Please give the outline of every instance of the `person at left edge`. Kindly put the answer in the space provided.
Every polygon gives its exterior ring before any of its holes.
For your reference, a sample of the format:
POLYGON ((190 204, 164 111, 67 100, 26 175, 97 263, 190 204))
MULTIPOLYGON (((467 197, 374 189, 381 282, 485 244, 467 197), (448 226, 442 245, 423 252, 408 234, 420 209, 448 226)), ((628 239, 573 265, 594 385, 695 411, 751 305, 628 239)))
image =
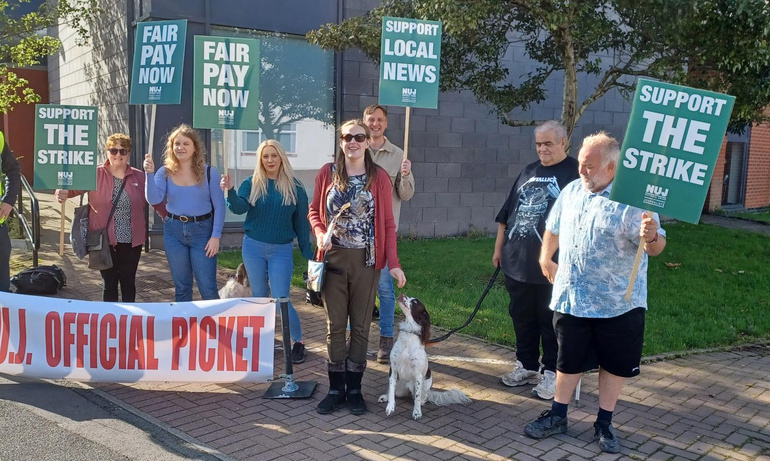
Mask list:
MULTIPOLYGON (((244 232, 242 255, 253 297, 289 298, 293 268, 293 241, 295 236, 304 259, 312 259, 313 253, 310 238, 310 226, 307 218, 308 208, 307 194, 303 186, 295 177, 284 148, 278 141, 270 139, 263 142, 257 148, 257 164, 252 175, 244 180, 236 193, 228 172, 222 176, 221 186, 227 193, 227 207, 235 214, 247 213, 243 226, 244 232)), ((293 344, 291 357, 292 363, 302 363, 305 359, 305 349, 299 315, 290 301, 288 305, 290 334, 293 344)))
MULTIPOLYGON (((108 137, 105 144, 106 161, 97 168, 96 190, 88 191, 88 202, 91 207, 88 221, 90 230, 108 229, 108 238, 113 261, 113 267, 100 271, 103 282, 103 301, 119 302, 118 289, 119 284, 123 302, 136 302, 136 286, 135 279, 143 244, 146 239, 145 197, 144 199, 145 177, 141 171, 130 166, 129 160, 132 149, 132 141, 127 134, 115 133, 108 137), (125 180, 125 185, 116 203, 112 221, 107 222, 113 203, 125 180)), ((66 190, 57 189, 55 193, 57 200, 62 203, 69 197, 79 196, 86 192, 81 190, 66 190)))
POLYGON ((148 201, 152 206, 166 200, 167 215, 164 219, 164 245, 175 288, 175 301, 191 301, 193 296, 193 274, 202 299, 219 299, 216 275, 217 259, 226 210, 224 197, 219 187, 220 173, 213 167, 206 165, 204 158, 204 149, 199 133, 187 124, 181 124, 168 135, 164 156, 164 165, 155 172, 154 162, 149 154, 145 155, 144 167, 147 177, 145 194, 148 201))
POLYGON ((4 138, 4 134, 0 131, 0 153, 1 157, 0 168, 0 176, 5 175, 5 181, 0 181, 0 196, 3 200, 0 204, 0 291, 8 292, 10 288, 10 262, 11 244, 7 225, 6 221, 20 192, 21 186, 20 168, 17 160, 11 152, 4 138))

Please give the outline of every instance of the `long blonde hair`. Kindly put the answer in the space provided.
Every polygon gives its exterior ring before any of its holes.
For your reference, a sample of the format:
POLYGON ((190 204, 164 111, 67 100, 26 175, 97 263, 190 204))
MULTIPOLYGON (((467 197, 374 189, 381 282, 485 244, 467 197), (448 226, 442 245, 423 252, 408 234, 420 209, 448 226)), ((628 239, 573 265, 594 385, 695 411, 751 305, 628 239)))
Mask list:
POLYGON ((174 153, 174 142, 176 138, 181 135, 191 139, 195 149, 192 159, 192 170, 197 182, 199 182, 204 178, 205 168, 205 149, 199 134, 195 129, 186 124, 181 124, 174 129, 168 136, 165 150, 164 151, 164 165, 166 168, 166 177, 172 175, 179 170, 180 164, 174 153))
POLYGON ((262 162, 262 155, 265 148, 271 146, 275 148, 279 155, 281 162, 277 178, 275 181, 276 189, 282 197, 282 204, 285 206, 297 204, 297 196, 295 178, 293 169, 290 164, 284 148, 278 141, 271 139, 261 142, 256 151, 257 161, 252 178, 252 183, 251 192, 248 201, 253 207, 259 199, 267 194, 267 190, 268 178, 262 162))

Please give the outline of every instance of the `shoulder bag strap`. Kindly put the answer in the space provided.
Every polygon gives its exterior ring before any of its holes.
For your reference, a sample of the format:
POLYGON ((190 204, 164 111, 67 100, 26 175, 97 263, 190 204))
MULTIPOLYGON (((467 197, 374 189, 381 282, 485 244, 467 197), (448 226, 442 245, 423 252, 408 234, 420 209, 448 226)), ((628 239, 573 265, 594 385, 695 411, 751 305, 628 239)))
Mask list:
POLYGON ((214 206, 210 190, 210 186, 211 172, 210 174, 211 166, 207 164, 207 179, 206 186, 209 191, 210 205, 211 203, 212 210, 212 214, 214 211, 214 206))
POLYGON ((112 207, 107 221, 108 225, 114 214, 115 209, 117 201, 118 201, 124 189, 126 181, 126 178, 124 177, 117 195, 113 201, 112 202, 112 207))

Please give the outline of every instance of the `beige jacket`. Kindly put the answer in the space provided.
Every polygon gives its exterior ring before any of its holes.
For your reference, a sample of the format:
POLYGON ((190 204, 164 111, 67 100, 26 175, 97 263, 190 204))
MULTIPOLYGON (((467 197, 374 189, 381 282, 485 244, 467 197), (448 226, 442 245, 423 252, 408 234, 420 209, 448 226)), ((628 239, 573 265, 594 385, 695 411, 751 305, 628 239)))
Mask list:
POLYGON ((404 154, 403 150, 393 144, 385 136, 385 142, 381 148, 375 152, 373 158, 376 163, 387 171, 391 179, 393 203, 393 213, 395 220, 397 231, 399 226, 401 205, 402 200, 409 201, 414 194, 415 187, 413 170, 407 177, 402 177, 400 170, 404 154))

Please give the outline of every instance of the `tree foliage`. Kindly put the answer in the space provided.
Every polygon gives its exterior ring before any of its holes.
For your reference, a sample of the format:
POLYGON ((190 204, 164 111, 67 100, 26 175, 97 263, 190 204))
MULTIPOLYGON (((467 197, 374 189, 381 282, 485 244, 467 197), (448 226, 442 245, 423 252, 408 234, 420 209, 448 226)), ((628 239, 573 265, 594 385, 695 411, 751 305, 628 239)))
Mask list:
POLYGON ((61 45, 60 41, 56 38, 45 35, 46 29, 64 23, 73 29, 77 36, 80 44, 84 44, 89 36, 88 26, 98 11, 97 0, 63 0, 44 2, 36 9, 30 8, 30 0, 0 0, 0 112, 4 113, 12 109, 14 104, 38 102, 40 98, 28 85, 28 81, 20 77, 12 69, 33 66, 42 63, 46 57, 55 53, 61 45))
POLYGON ((563 103, 561 119, 570 132, 589 105, 614 88, 628 95, 635 87, 635 79, 641 76, 736 95, 736 104, 732 114, 731 129, 740 130, 748 123, 765 119, 762 111, 770 102, 770 6, 766 0, 479 0, 384 0, 380 6, 363 16, 350 18, 338 24, 328 24, 306 35, 310 42, 339 52, 356 46, 371 60, 379 62, 382 16, 392 16, 443 21, 440 87, 442 91, 471 90, 480 102, 490 104, 505 123, 513 126, 532 125, 540 121, 516 119, 513 115, 543 101, 547 96, 546 81, 555 74, 563 75, 563 103), (508 67, 511 61, 503 58, 522 51, 533 64, 524 72, 508 67), (578 88, 579 80, 596 83, 590 88, 578 88), (589 79, 578 79, 579 74, 587 75, 589 79))

